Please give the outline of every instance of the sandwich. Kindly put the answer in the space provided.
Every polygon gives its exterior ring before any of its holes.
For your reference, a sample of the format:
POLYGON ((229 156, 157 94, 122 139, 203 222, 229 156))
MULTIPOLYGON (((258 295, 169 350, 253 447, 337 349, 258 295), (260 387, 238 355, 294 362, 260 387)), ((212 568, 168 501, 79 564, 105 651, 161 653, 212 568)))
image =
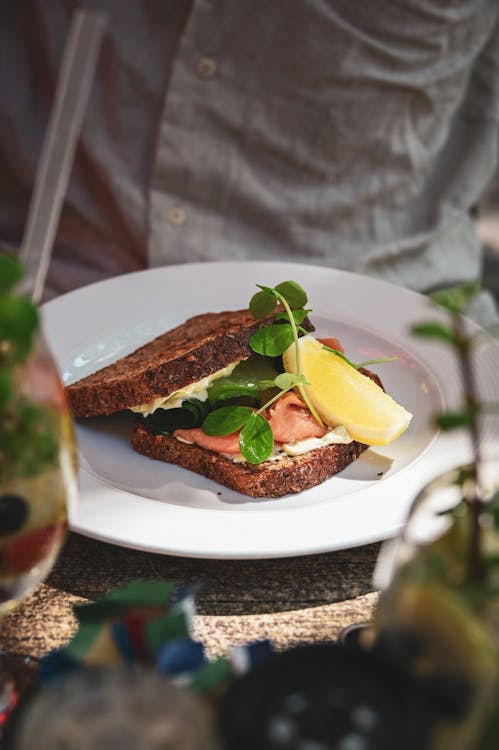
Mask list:
MULTIPOLYGON (((320 397, 302 370, 317 354, 343 368, 355 370, 347 377, 361 378, 360 385, 385 396, 380 378, 368 369, 350 364, 338 342, 322 342, 312 336, 314 328, 305 309, 306 295, 295 282, 285 282, 273 288, 264 287, 252 298, 249 309, 202 314, 191 318, 112 364, 68 386, 67 393, 71 410, 76 419, 112 414, 124 410, 133 411, 136 420, 131 439, 133 449, 149 458, 175 464, 248 496, 273 498, 302 491, 323 482, 357 459, 372 441, 357 438, 338 415, 330 413, 328 395, 320 397)), ((397 408, 397 423, 390 434, 392 440, 408 426, 411 415, 386 396, 397 408)))

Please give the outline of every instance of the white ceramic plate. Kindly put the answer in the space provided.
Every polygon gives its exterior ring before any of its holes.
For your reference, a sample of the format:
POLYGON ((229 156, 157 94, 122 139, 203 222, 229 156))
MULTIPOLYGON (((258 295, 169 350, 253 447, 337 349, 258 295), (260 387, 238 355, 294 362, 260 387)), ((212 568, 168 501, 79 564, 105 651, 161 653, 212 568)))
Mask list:
MULTIPOLYGON (((70 517, 70 528, 85 535, 132 548, 177 555, 217 558, 258 558, 301 555, 346 548, 388 538, 397 532, 418 489, 439 470, 452 466, 466 450, 465 440, 454 433, 439 433, 432 427, 431 414, 460 403, 460 383, 455 359, 445 345, 423 342, 409 334, 410 324, 437 315, 424 296, 371 278, 320 267, 285 263, 224 262, 173 266, 130 274, 83 288, 48 303, 43 308, 45 334, 67 384, 111 362, 192 315, 203 312, 245 307, 259 283, 271 286, 288 279, 297 280, 307 291, 317 333, 340 337, 351 360, 358 361, 377 356, 397 355, 397 362, 375 366, 388 392, 415 415, 410 429, 387 448, 371 449, 343 472, 315 488, 279 499, 250 499, 179 467, 151 460, 134 452, 128 444, 134 418, 129 414, 80 421, 77 426, 80 461, 80 498, 70 517)), ((497 395, 496 374, 499 370, 499 346, 490 343, 480 355, 480 389, 489 401, 497 395)), ((486 441, 497 440, 497 425, 487 425, 486 441)))

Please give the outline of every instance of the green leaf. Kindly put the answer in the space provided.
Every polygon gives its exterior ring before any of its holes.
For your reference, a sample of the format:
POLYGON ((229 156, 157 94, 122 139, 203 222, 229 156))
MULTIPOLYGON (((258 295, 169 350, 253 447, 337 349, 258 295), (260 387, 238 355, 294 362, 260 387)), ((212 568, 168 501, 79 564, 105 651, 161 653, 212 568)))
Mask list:
POLYGON ((261 290, 272 296, 276 299, 277 299, 277 297, 273 288, 272 287, 264 286, 266 285, 257 284, 256 286, 261 290))
POLYGON ((377 358, 361 362, 355 365, 356 369, 367 367, 374 364, 381 364, 393 362, 398 360, 398 356, 390 356, 392 357, 377 358))
POLYGON ((193 397, 188 399, 187 399, 182 402, 182 408, 190 412, 196 420, 196 426, 200 426, 205 416, 209 413, 210 409, 208 402, 193 397))
POLYGON ((250 346, 252 350, 261 355, 273 357, 282 355, 285 350, 290 346, 294 339, 293 331, 290 325, 284 324, 274 324, 261 329, 254 334, 250 340, 250 346))
POLYGON ((154 618, 145 624, 144 629, 148 646, 151 653, 155 653, 162 645, 171 640, 185 638, 189 636, 189 623, 186 613, 182 611, 174 611, 163 616, 154 618))
MULTIPOLYGON (((304 321, 311 309, 292 309, 292 315, 295 322, 298 326, 304 321)), ((289 321, 288 315, 285 311, 278 313, 275 317, 276 321, 284 320, 285 321, 289 321)))
POLYGON ((205 403, 197 399, 193 398, 184 401, 180 407, 168 409, 158 408, 151 414, 146 417, 146 422, 153 431, 160 434, 171 434, 177 429, 189 429, 201 426, 203 419, 207 415, 208 408, 205 403))
POLYGON ((412 325, 411 332, 415 335, 426 338, 430 338, 442 340, 448 343, 452 344, 456 343, 454 334, 450 328, 436 321, 430 321, 412 325))
POLYGON ((38 324, 38 313, 36 307, 29 299, 22 297, 10 297, 0 297, 0 341, 10 342, 6 358, 10 363, 17 363, 23 360, 29 352, 31 348, 34 334, 38 324))
POLYGON ((494 494, 490 502, 491 504, 491 509, 494 526, 497 532, 499 529, 499 489, 494 494))
POLYGON ((460 284, 450 288, 438 290, 430 294, 431 299, 437 304, 454 314, 460 314, 465 312, 473 298, 480 290, 480 284, 477 280, 463 284, 460 284))
POLYGON ((208 390, 208 403, 213 407, 220 406, 223 401, 236 398, 250 398, 255 403, 260 403, 260 391, 274 387, 274 379, 278 372, 269 359, 258 355, 255 355, 239 363, 230 375, 216 379, 210 386, 208 390))
POLYGON ((74 610, 80 623, 94 623, 122 616, 132 609, 144 607, 155 607, 166 608, 170 601, 174 590, 174 584, 168 581, 134 580, 108 592, 102 598, 95 602, 75 605, 74 610))
POLYGON ((0 367, 0 408, 4 406, 8 402, 11 397, 12 393, 12 377, 11 370, 5 367, 0 367))
POLYGON ((277 285, 274 289, 286 299, 291 308, 302 308, 306 305, 308 300, 307 295, 303 288, 296 282, 292 281, 286 281, 277 285))
POLYGON ((104 600, 118 602, 126 606, 133 607, 163 607, 169 604, 174 592, 175 586, 172 582, 165 580, 134 579, 105 594, 104 600))
POLYGON ((36 442, 36 451, 42 462, 52 463, 56 460, 58 452, 58 444, 56 438, 51 434, 46 432, 39 435, 36 442))
POLYGON ((470 428, 473 422, 473 414, 468 411, 464 411, 460 412, 445 412, 438 415, 435 419, 437 426, 444 430, 450 430, 458 428, 470 428))
POLYGON ((222 656, 216 659, 205 663, 197 670, 188 686, 188 690, 198 695, 204 695, 212 693, 217 694, 225 687, 234 676, 234 672, 230 662, 222 656))
POLYGON ((252 314, 255 319, 261 319, 272 313, 275 309, 277 305, 277 300, 273 294, 266 291, 260 291, 255 294, 250 301, 249 308, 252 314))
POLYGON ((225 406, 214 410, 207 416, 203 422, 202 428, 205 434, 212 436, 223 436, 231 434, 241 429, 247 422, 253 413, 251 407, 241 406, 225 406))
POLYGON ((258 382, 258 387, 260 391, 265 391, 276 388, 276 384, 275 379, 273 380, 263 380, 258 382))
POLYGON ((239 385, 237 384, 226 384, 214 392, 210 398, 210 404, 213 409, 219 408, 225 405, 238 404, 249 406, 256 406, 259 402, 260 392, 258 388, 239 385))
POLYGON ((292 388, 298 385, 307 385, 308 382, 303 374, 294 374, 285 372, 280 374, 275 378, 274 382, 277 387, 284 391, 290 390, 292 388))
POLYGON ((103 627, 101 621, 87 622, 81 623, 68 645, 65 648, 65 653, 77 661, 82 661, 101 632, 103 627))
POLYGON ((260 414, 252 413, 241 431, 239 440, 241 453, 250 464, 258 464, 267 459, 272 453, 274 442, 273 434, 270 425, 264 417, 260 414))
POLYGON ((364 368, 370 365, 377 364, 392 362, 398 359, 396 356, 380 358, 377 358, 360 362, 361 363, 354 363, 342 352, 336 349, 331 348, 323 344, 324 349, 336 355, 342 359, 348 364, 356 369, 364 368))
POLYGON ((32 403, 28 402, 24 402, 19 405, 17 410, 20 428, 23 430, 28 430, 33 427, 40 417, 40 409, 32 403))
POLYGON ((356 365, 350 360, 348 358, 344 353, 336 349, 334 349, 325 345, 323 345, 323 349, 324 349, 330 352, 344 360, 346 363, 355 368, 357 368, 357 365, 356 365))
POLYGON ((22 277, 24 272, 22 266, 18 261, 3 253, 0 253, 0 292, 6 292, 13 288, 18 283, 22 277))

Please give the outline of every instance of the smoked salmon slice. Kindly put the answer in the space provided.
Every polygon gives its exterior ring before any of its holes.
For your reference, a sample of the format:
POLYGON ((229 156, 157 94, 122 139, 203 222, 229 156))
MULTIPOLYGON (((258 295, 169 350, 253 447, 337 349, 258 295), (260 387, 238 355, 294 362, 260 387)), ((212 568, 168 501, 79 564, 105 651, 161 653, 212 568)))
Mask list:
MULTIPOLYGON (((276 443, 293 443, 312 437, 320 438, 328 431, 327 427, 318 425, 300 396, 293 392, 288 392, 281 397, 267 410, 265 415, 270 424, 276 443)), ((240 455, 239 440, 239 432, 235 432, 225 436, 210 436, 203 432, 201 427, 186 429, 177 429, 174 433, 175 437, 200 446, 218 453, 230 455, 240 455)))
POLYGON ((267 411, 267 417, 273 432, 275 441, 282 443, 292 443, 309 438, 315 437, 319 438, 326 434, 328 428, 318 424, 300 396, 293 392, 288 392, 276 401, 267 411))

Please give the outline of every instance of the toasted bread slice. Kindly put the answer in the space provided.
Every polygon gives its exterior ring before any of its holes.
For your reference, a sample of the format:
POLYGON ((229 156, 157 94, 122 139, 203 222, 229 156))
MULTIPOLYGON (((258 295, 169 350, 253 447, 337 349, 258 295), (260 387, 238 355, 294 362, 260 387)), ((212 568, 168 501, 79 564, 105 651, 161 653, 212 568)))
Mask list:
MULTIPOLYGON (((260 328, 273 322, 274 314, 260 320, 255 320, 248 309, 208 313, 193 317, 114 363, 70 385, 66 389, 72 414, 77 418, 106 415, 152 401, 158 397, 165 397, 222 369, 231 364, 252 356, 249 341, 254 332, 260 328)), ((303 325, 312 331, 314 327, 306 320, 303 325)))
POLYGON ((171 436, 158 435, 149 430, 145 422, 141 420, 136 426, 132 436, 132 446, 136 451, 153 459, 160 460, 177 465, 202 475, 236 491, 252 497, 279 497, 291 493, 296 493, 317 485, 339 472, 356 459, 369 447, 356 441, 346 444, 335 444, 315 449, 305 454, 293 457, 289 456, 255 465, 247 463, 236 463, 222 455, 194 444, 186 444, 171 436))

